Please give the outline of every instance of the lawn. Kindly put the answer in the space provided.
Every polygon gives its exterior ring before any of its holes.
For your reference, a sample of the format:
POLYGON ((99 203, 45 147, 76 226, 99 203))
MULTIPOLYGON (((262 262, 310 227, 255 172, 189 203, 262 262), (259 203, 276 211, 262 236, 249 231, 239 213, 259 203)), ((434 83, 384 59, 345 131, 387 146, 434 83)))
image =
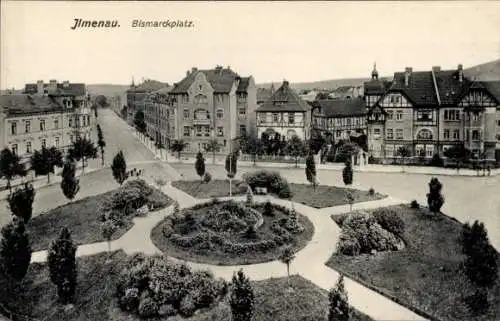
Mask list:
POLYGON ((400 251, 380 253, 372 255, 347 256, 334 253, 327 263, 328 266, 393 299, 403 305, 417 309, 417 313, 422 312, 440 320, 453 321, 459 320, 464 321, 474 320, 478 321, 497 320, 500 313, 500 286, 498 281, 490 292, 490 310, 487 314, 480 317, 472 317, 461 297, 473 293, 471 286, 460 268, 464 258, 460 251, 457 241, 461 231, 461 223, 442 214, 432 215, 426 208, 412 209, 406 205, 388 207, 398 213, 405 223, 405 230, 403 237, 406 243, 406 248, 400 251))
MULTIPOLYGON (((347 197, 348 190, 353 194, 355 203, 382 199, 387 196, 377 193, 371 195, 367 192, 354 189, 331 186, 324 185, 320 185, 313 189, 312 185, 289 183, 290 188, 293 195, 292 200, 315 208, 322 208, 348 204, 347 197)), ((196 198, 205 199, 216 197, 222 197, 229 196, 229 180, 213 180, 208 183, 203 183, 199 180, 195 181, 190 181, 175 181, 171 185, 191 195, 196 198)), ((234 196, 239 195, 244 195, 246 192, 246 183, 234 179, 232 187, 232 193, 234 196)))
MULTIPOLYGON (((133 321, 142 320, 137 316, 120 311, 114 296, 119 274, 128 258, 122 251, 78 258, 78 285, 75 305, 65 308, 57 303, 56 288, 50 281, 46 264, 35 263, 31 265, 25 280, 25 292, 22 300, 16 301, 17 297, 10 301, 18 311, 34 320, 69 321, 120 321, 124 320, 133 321)), ((288 289, 286 285, 286 278, 270 279, 264 281, 252 282, 255 296, 255 308, 253 321, 326 321, 328 305, 327 293, 310 282, 298 276, 292 276, 289 281, 293 290, 288 289)), ((194 321, 231 321, 227 297, 225 302, 221 303, 212 309, 195 315, 187 320, 194 321)), ((350 321, 368 321, 373 320, 354 310, 350 321)), ((169 321, 177 321, 186 320, 179 317, 168 318, 169 321)))
MULTIPOLYGON (((85 198, 57 207, 31 219, 28 225, 28 229, 33 251, 44 250, 48 248, 52 240, 57 237, 60 230, 65 226, 69 228, 73 239, 76 244, 84 244, 105 241, 102 235, 101 228, 101 205, 115 193, 118 189, 101 194, 85 198)), ((112 239, 117 239, 132 227, 132 223, 131 216, 124 220, 124 224, 118 228, 112 239)), ((159 200, 168 206, 171 200, 157 189, 153 188, 153 192, 148 198, 148 200, 159 200)))
MULTIPOLYGON (((188 220, 184 219, 174 221, 172 217, 168 217, 155 226, 151 233, 151 238, 154 244, 167 255, 185 260, 211 264, 222 265, 254 264, 276 260, 282 252, 285 247, 290 246, 295 252, 305 247, 311 239, 314 232, 314 226, 307 217, 297 213, 297 221, 304 230, 294 232, 284 229, 282 223, 277 223, 282 227, 277 231, 273 224, 290 217, 283 211, 287 211, 275 205, 274 216, 262 215, 263 222, 261 226, 257 228, 255 237, 250 237, 246 234, 247 226, 236 225, 239 220, 234 214, 229 217, 223 216, 225 203, 240 204, 232 201, 214 205, 210 202, 199 208, 189 209, 192 218, 189 222, 189 228, 185 228, 188 220), (218 218, 214 220, 214 214, 209 214, 212 209, 218 218), (165 232, 167 227, 169 231, 166 236, 165 232)), ((257 203, 251 207, 263 214, 263 203, 257 203)))

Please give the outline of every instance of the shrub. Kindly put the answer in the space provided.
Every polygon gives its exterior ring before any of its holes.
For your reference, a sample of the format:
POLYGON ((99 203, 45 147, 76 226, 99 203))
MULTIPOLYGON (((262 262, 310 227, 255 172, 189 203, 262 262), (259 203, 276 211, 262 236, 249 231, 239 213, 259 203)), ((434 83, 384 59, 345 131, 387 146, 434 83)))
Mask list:
POLYGON ((430 162, 430 165, 436 167, 442 167, 444 166, 444 162, 443 159, 438 155, 440 154, 434 154, 430 162))
POLYGON ((262 213, 263 215, 271 217, 275 215, 274 212, 273 204, 269 201, 266 201, 265 205, 264 203, 263 213, 262 213))
POLYGON ((135 288, 130 288, 125 290, 125 294, 120 298, 119 303, 121 309, 125 311, 134 311, 138 308, 139 304, 139 289, 135 288))
POLYGON ((413 209, 419 209, 420 207, 419 203, 415 200, 412 200, 410 206, 413 209))
POLYGON ((353 233, 346 233, 343 229, 340 236, 337 247, 339 252, 345 255, 354 256, 356 256, 360 254, 361 247, 357 239, 353 233))
POLYGON ((440 212, 440 210, 444 203, 444 198, 442 194, 441 195, 442 185, 441 183, 436 177, 432 178, 429 184, 429 192, 427 195, 427 199, 429 210, 434 213, 436 213, 440 212))
POLYGON ((473 294, 466 297, 465 301, 469 310, 475 315, 479 315, 484 313, 488 310, 489 306, 488 297, 488 293, 486 289, 483 288, 479 288, 475 290, 473 294))
POLYGON ((250 225, 245 232, 245 238, 252 240, 254 240, 258 238, 258 235, 254 225, 250 225))
POLYGON ((373 196, 375 195, 375 190, 372 188, 370 188, 368 192, 368 195, 373 196))
POLYGON ((288 198, 292 196, 287 180, 282 177, 278 172, 274 171, 262 170, 243 174, 243 179, 254 191, 256 187, 265 187, 269 193, 277 194, 279 198, 288 198))
POLYGON ((195 303, 191 295, 186 295, 182 300, 180 304, 180 308, 179 310, 182 316, 185 317, 191 317, 194 313, 196 310, 195 303))
POLYGON ((203 177, 203 182, 205 183, 209 183, 212 179, 212 177, 210 173, 206 172, 203 177))
POLYGON ((172 316, 177 314, 177 310, 170 304, 164 304, 160 306, 158 312, 158 316, 163 317, 167 317, 172 316))
POLYGON ((138 313, 141 317, 146 318, 150 318, 156 316, 158 313, 159 308, 157 304, 154 300, 149 297, 141 298, 138 309, 138 313))
POLYGON ((398 245, 399 241, 395 236, 388 231, 384 229, 377 223, 374 223, 369 225, 368 229, 369 231, 368 235, 369 251, 373 250, 380 251, 394 251, 398 249, 398 245))
POLYGON ((396 212, 386 209, 381 209, 373 212, 373 216, 377 222, 383 228, 399 236, 403 235, 405 228, 404 222, 401 218, 396 212))

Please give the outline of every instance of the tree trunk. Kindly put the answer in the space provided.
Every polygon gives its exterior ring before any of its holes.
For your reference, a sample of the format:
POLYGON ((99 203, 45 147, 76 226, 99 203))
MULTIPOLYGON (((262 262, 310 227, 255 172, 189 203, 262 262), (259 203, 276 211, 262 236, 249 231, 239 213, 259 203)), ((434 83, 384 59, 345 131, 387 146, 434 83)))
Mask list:
POLYGON ((181 159, 181 153, 182 152, 178 151, 178 156, 179 162, 181 159))
POLYGON ((253 164, 255 167, 256 163, 256 154, 253 154, 253 164))
POLYGON ((85 159, 86 158, 82 157, 82 176, 85 172, 85 159))
POLYGON ((50 170, 47 175, 47 183, 50 184, 50 170))
POLYGON ((230 182, 229 187, 229 189, 230 195, 229 195, 231 198, 232 194, 232 180, 233 179, 229 178, 229 184, 230 182))
POLYGON ((158 149, 160 150, 160 160, 163 160, 162 152, 162 148, 158 149))
POLYGON ((213 165, 215 165, 215 149, 213 152, 213 165))
POLYGON ((7 187, 9 190, 9 195, 11 194, 12 190, 11 183, 11 179, 9 178, 7 178, 7 187))
POLYGON ((101 148, 101 165, 104 166, 104 150, 105 149, 101 148))

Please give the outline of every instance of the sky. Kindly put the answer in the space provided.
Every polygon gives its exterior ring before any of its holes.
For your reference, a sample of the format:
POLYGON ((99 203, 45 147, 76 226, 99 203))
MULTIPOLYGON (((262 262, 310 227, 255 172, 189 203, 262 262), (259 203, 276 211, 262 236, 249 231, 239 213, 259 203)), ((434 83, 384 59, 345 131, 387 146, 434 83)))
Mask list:
POLYGON ((380 75, 388 76, 409 66, 416 70, 428 70, 433 66, 454 68, 461 63, 465 68, 500 58, 500 1, 433 2, 193 2, 25 2, 1 1, 0 66, 0 88, 22 87, 25 83, 52 79, 91 83, 130 84, 132 77, 139 83, 143 77, 172 83, 180 81, 190 68, 208 69, 218 65, 229 66, 242 76, 252 75, 257 83, 276 81, 304 82, 343 78, 369 77, 375 61, 380 75), (152 20, 193 20, 193 28, 131 28, 133 19, 152 20), (109 29, 70 29, 78 18, 86 20, 118 20, 121 27, 109 29))

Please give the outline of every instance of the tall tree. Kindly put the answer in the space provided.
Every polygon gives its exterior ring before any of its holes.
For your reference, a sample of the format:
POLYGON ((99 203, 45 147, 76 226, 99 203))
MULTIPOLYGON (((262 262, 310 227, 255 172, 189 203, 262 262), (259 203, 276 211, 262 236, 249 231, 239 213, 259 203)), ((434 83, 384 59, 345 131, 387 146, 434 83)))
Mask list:
POLYGON ((72 240, 70 232, 65 226, 61 231, 57 239, 52 242, 48 254, 48 260, 50 279, 56 285, 59 299, 63 303, 68 303, 73 302, 77 283, 77 266, 75 254, 76 254, 76 247, 72 240))
POLYGON ((100 124, 97 124, 97 129, 98 141, 97 143, 100 149, 101 155, 101 165, 104 166, 104 148, 106 145, 103 134, 100 124))
POLYGON ((63 167, 63 159, 61 151, 54 147, 48 149, 43 146, 41 151, 35 151, 31 158, 31 167, 34 171, 36 175, 47 175, 47 182, 50 183, 50 174, 55 172, 55 167, 63 167))
POLYGON ((289 270, 290 272, 290 266, 291 262, 295 259, 295 256, 292 248, 290 247, 286 247, 281 254, 279 258, 281 262, 285 264, 287 269, 287 283, 289 286, 289 281, 290 275, 289 270))
POLYGON ((353 181, 353 170, 351 161, 349 159, 345 161, 345 166, 342 173, 343 181, 345 185, 351 185, 353 181))
POLYGON ((298 136, 294 135, 291 139, 289 139, 285 148, 287 154, 290 156, 294 157, 295 161, 295 166, 298 167, 298 160, 300 156, 304 156, 306 152, 305 144, 304 143, 298 136))
POLYGON ((135 113, 134 118, 134 125, 138 132, 144 136, 146 132, 147 128, 147 125, 145 121, 145 116, 143 111, 141 110, 139 110, 135 113))
POLYGON ((196 156, 195 168, 198 176, 200 176, 201 181, 203 182, 203 177, 205 173, 206 168, 205 167, 205 160, 202 153, 200 152, 198 152, 196 156))
POLYGON ((232 317, 232 321, 251 321, 253 316, 255 299, 253 290, 249 280, 244 274, 242 270, 239 270, 236 275, 233 275, 232 282, 232 290, 229 301, 231 309, 232 317))
POLYGON ((21 219, 26 223, 31 219, 32 215, 33 207, 32 207, 34 200, 36 192, 32 184, 25 183, 24 188, 17 188, 14 192, 9 195, 8 200, 9 207, 11 211, 12 215, 21 219))
POLYGON ((170 145, 170 150, 173 152, 177 152, 178 154, 178 158, 180 161, 181 156, 181 152, 187 147, 187 143, 182 140, 174 140, 170 145))
POLYGON ((232 196, 232 180, 235 176, 237 172, 237 157, 238 157, 236 153, 231 153, 227 155, 225 163, 225 168, 227 172, 227 176, 229 180, 230 184, 230 196, 232 196))
POLYGON ((222 146, 217 139, 213 138, 215 139, 210 139, 210 141, 206 144, 205 149, 206 152, 211 152, 212 154, 212 159, 213 157, 212 163, 215 164, 215 156, 216 152, 219 152, 222 146))
POLYGON ((255 164, 257 159, 257 155, 262 155, 264 151, 264 146, 263 141, 262 139, 258 139, 255 135, 250 134, 250 135, 245 136, 240 139, 240 148, 243 153, 252 155, 252 158, 255 166, 255 164))
POLYGON ((116 181, 121 185, 122 185, 124 181, 128 178, 126 161, 123 152, 120 150, 115 156, 113 159, 111 167, 113 176, 116 181))
POLYGON ((63 166, 61 186, 63 193, 70 201, 74 199, 80 188, 79 184, 79 180, 75 177, 76 171, 76 166, 73 161, 68 160, 63 166))
POLYGON ((348 295, 344 285, 344 279, 342 275, 341 275, 338 280, 335 288, 331 289, 328 296, 329 300, 329 304, 328 321, 348 321, 350 317, 350 314, 348 300, 348 295))
POLYGON ((427 199, 429 210, 434 213, 436 213, 440 212, 440 210, 444 203, 444 198, 441 192, 442 188, 442 184, 441 183, 436 177, 432 178, 428 185, 429 185, 429 192, 427 195, 427 199))
POLYGON ((401 157, 402 159, 402 171, 404 172, 405 159, 411 155, 411 153, 409 149, 407 147, 403 146, 401 147, 399 147, 397 151, 397 155, 401 157))
POLYGON ((72 144, 68 151, 68 156, 71 160, 82 161, 82 172, 83 174, 87 158, 97 158, 97 149, 94 145, 93 142, 88 139, 80 137, 72 144))
POLYGON ((27 272, 31 259, 32 252, 27 232, 26 231, 25 225, 22 219, 15 218, 1 229, 2 239, 0 245, 0 263, 3 270, 7 275, 15 280, 20 281, 23 279, 27 272))
POLYGON ((462 145, 455 145, 451 147, 444 151, 444 156, 448 158, 452 159, 456 162, 457 170, 458 172, 462 163, 469 160, 471 156, 471 151, 462 145))
POLYGON ((305 171, 307 180, 310 182, 314 189, 316 189, 316 181, 317 183, 316 176, 316 167, 314 159, 314 155, 311 153, 307 156, 306 161, 306 166, 305 171))
POLYGON ((6 148, 1 151, 0 156, 0 175, 7 180, 7 187, 11 193, 11 181, 14 177, 19 176, 26 176, 27 172, 24 167, 20 162, 20 158, 8 148, 6 148))

